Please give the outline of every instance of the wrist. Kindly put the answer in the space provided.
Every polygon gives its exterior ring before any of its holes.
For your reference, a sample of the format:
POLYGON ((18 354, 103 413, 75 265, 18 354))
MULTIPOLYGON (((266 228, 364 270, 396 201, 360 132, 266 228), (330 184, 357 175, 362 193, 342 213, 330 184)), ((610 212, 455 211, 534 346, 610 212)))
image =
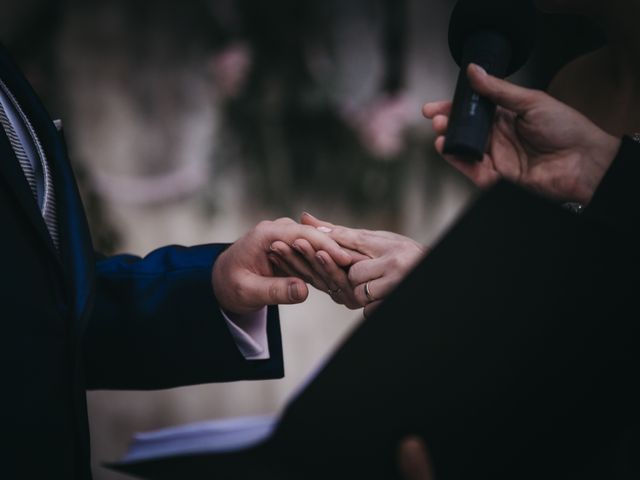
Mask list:
POLYGON ((226 262, 229 250, 227 249, 218 256, 212 267, 212 272, 211 276, 212 282, 212 288, 213 294, 217 301, 220 308, 226 312, 235 313, 231 307, 226 290, 229 288, 228 282, 230 281, 228 271, 226 267, 226 262))
POLYGON ((611 135, 601 130, 599 135, 593 135, 593 140, 585 150, 584 155, 585 160, 578 167, 575 199, 583 205, 588 205, 597 189, 614 160, 620 148, 621 143, 621 139, 611 135))

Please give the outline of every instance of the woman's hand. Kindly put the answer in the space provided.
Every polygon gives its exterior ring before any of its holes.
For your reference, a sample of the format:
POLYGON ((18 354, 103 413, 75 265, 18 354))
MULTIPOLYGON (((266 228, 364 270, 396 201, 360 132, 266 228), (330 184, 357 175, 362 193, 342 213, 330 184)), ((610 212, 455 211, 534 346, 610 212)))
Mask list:
MULTIPOLYGON (((325 233, 354 256, 359 253, 361 258, 355 259, 348 271, 346 288, 350 289, 349 297, 354 299, 358 306, 365 307, 364 313, 367 317, 420 260, 426 251, 425 247, 411 239, 391 232, 362 230, 338 226, 317 219, 309 214, 303 214, 301 221, 304 225, 314 226, 320 231, 325 233)), ((331 256, 325 252, 320 251, 316 253, 325 261, 323 268, 328 282, 340 282, 341 288, 345 288, 343 278, 336 276, 338 268, 331 256)))
MULTIPOLYGON (((326 293, 337 303, 352 309, 357 309, 362 307, 353 294, 347 275, 349 266, 340 266, 331 254, 324 250, 315 248, 308 239, 300 237, 290 244, 280 240, 273 242, 270 248, 272 253, 269 258, 275 268, 285 276, 302 278, 305 282, 326 293)), ((353 262, 368 258, 358 253, 343 249, 349 254, 353 262)), ((326 235, 320 231, 316 230, 317 234, 326 235)))
MULTIPOLYGON (((578 112, 542 92, 522 88, 489 75, 476 65, 470 65, 468 73, 472 88, 498 105, 494 126, 486 153, 481 161, 445 156, 447 160, 480 187, 488 186, 502 177, 554 199, 588 204, 619 149, 620 140, 606 133, 578 112)), ((433 127, 438 136, 435 143, 436 148, 442 155, 452 102, 427 103, 423 109, 424 116, 433 120, 433 127)))

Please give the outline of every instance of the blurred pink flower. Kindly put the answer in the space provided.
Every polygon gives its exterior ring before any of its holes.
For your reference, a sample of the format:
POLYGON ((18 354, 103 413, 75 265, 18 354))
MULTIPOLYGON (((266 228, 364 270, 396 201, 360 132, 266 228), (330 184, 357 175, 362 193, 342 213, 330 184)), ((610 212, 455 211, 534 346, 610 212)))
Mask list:
POLYGON ((400 153, 405 148, 405 132, 411 119, 413 107, 405 96, 401 95, 379 97, 366 108, 351 116, 350 122, 357 131, 361 142, 370 152, 381 158, 390 158, 400 153))
POLYGON ((234 98, 241 92, 245 85, 252 65, 252 53, 250 48, 245 42, 237 42, 231 44, 214 55, 211 61, 211 69, 217 94, 222 98, 234 98))

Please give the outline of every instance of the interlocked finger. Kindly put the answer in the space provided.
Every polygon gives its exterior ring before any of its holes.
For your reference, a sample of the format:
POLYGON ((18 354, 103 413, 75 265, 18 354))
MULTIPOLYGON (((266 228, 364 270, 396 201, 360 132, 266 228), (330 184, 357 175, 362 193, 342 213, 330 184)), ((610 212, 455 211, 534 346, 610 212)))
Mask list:
POLYGON ((292 245, 292 249, 296 251, 307 263, 314 272, 315 276, 321 280, 321 284, 317 288, 323 291, 328 292, 333 291, 335 286, 337 285, 336 280, 339 280, 330 277, 322 266, 318 261, 316 257, 316 252, 312 245, 305 239, 297 239, 292 245))
POLYGON ((352 261, 350 255, 345 251, 333 240, 325 234, 310 226, 297 224, 289 219, 281 219, 274 222, 262 222, 256 227, 260 235, 269 243, 265 244, 268 246, 277 241, 290 245, 298 239, 305 238, 313 247, 316 251, 324 250, 330 253, 337 263, 344 266, 348 266, 352 261))
MULTIPOLYGON (((268 258, 274 268, 274 272, 277 276, 295 278, 300 278, 300 274, 296 271, 281 257, 277 254, 273 253, 268 255, 268 258)), ((309 283, 304 278, 305 283, 309 283)))
POLYGON ((326 291, 328 287, 324 281, 301 255, 295 251, 284 242, 279 241, 272 243, 271 251, 279 256, 281 263, 287 267, 283 268, 288 274, 293 275, 301 279, 310 284, 319 290, 326 291))
POLYGON ((336 302, 344 305, 351 309, 359 308, 363 305, 356 300, 353 290, 349 283, 347 274, 343 269, 339 267, 327 252, 323 251, 319 251, 316 255, 316 259, 320 268, 324 269, 328 277, 333 280, 328 284, 329 288, 327 291, 336 302))

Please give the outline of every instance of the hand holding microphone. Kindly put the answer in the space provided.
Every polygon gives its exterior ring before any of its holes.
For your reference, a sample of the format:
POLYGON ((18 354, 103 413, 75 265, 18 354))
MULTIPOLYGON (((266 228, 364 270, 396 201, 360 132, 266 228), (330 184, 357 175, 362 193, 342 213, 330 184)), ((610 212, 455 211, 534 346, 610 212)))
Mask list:
POLYGON ((469 64, 474 63, 481 66, 487 72, 500 78, 513 74, 523 66, 529 57, 534 44, 536 23, 536 11, 531 0, 459 0, 451 16, 449 28, 449 45, 453 57, 461 69, 450 114, 449 129, 444 149, 445 153, 478 160, 483 156, 495 112, 495 105, 472 88, 467 78, 466 71, 469 64))
POLYGON ((500 178, 505 178, 558 201, 588 204, 616 155, 621 142, 598 127, 580 113, 543 92, 523 88, 488 74, 483 69, 471 64, 466 73, 471 88, 499 108, 490 126, 493 130, 484 155, 476 162, 470 162, 464 157, 446 154, 446 144, 451 128, 452 103, 447 101, 426 104, 423 109, 424 116, 433 120, 433 127, 438 136, 435 148, 454 166, 479 186, 487 187, 500 178))

